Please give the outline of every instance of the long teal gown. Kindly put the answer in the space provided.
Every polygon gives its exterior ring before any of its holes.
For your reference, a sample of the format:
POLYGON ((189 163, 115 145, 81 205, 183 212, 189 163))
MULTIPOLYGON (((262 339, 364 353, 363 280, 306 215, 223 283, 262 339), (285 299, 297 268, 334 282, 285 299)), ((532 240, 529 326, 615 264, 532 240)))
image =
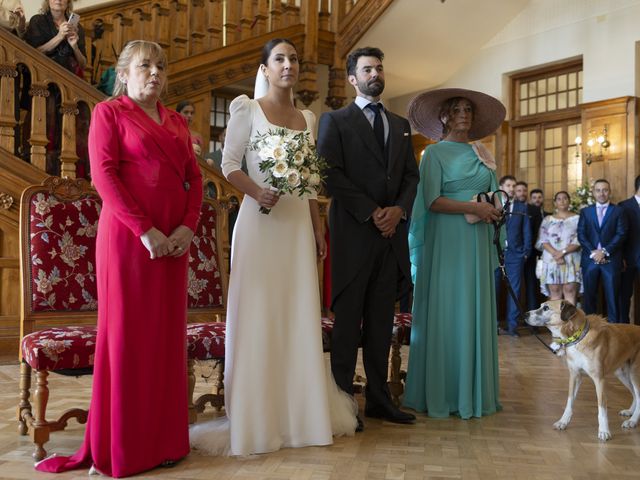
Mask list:
POLYGON ((469 225, 462 214, 446 214, 429 211, 432 202, 440 196, 460 201, 469 201, 479 192, 494 191, 497 187, 495 172, 481 162, 470 145, 466 143, 443 141, 427 147, 420 166, 420 182, 413 209, 409 237, 414 293, 412 332, 404 405, 417 411, 426 412, 432 417, 447 417, 454 413, 464 419, 492 414, 500 410, 496 307, 494 277, 497 259, 492 243, 493 227, 483 222, 469 225))

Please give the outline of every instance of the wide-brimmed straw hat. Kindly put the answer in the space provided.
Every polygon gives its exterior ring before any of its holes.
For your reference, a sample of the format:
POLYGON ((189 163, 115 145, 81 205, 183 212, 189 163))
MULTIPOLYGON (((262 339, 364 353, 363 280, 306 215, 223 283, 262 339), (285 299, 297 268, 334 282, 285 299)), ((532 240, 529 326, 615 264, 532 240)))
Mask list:
POLYGON ((446 100, 457 97, 462 97, 471 101, 474 107, 474 112, 471 127, 469 131, 469 141, 481 139, 495 132, 504 120, 506 113, 504 105, 497 99, 489 95, 476 91, 458 88, 445 88, 425 92, 412 99, 408 108, 408 118, 413 128, 430 139, 438 141, 443 138, 443 125, 439 117, 441 107, 446 100))

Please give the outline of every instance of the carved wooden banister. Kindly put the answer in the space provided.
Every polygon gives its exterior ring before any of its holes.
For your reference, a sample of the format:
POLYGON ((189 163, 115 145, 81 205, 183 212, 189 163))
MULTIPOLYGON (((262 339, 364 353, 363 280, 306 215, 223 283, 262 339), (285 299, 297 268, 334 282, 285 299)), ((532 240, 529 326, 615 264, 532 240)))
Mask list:
POLYGON ((88 112, 105 97, 88 83, 62 67, 18 38, 0 28, 0 147, 13 154, 16 150, 15 128, 22 119, 16 103, 27 94, 30 105, 30 125, 19 125, 29 131, 27 138, 31 149, 25 156, 33 165, 44 172, 46 168, 47 147, 53 126, 47 126, 47 113, 51 114, 53 110, 61 116, 61 136, 60 149, 55 160, 60 162, 60 175, 76 178, 77 148, 77 120, 81 104, 87 105, 82 110, 88 112), (30 86, 19 92, 15 91, 19 73, 30 73, 30 86), (51 89, 52 85, 56 87, 54 94, 51 89))

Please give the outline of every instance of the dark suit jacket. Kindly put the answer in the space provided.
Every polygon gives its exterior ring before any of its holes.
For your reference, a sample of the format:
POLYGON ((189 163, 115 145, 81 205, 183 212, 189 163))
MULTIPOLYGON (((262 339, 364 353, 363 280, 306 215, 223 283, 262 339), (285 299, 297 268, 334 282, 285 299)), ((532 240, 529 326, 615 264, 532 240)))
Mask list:
POLYGON ((598 225, 596 209, 596 204, 581 209, 578 227, 578 239, 582 247, 582 266, 586 267, 594 262, 590 257, 591 251, 598 249, 598 242, 610 254, 609 260, 616 268, 620 268, 622 263, 622 250, 627 232, 627 220, 623 210, 618 205, 610 204, 607 209, 601 226, 598 225))
POLYGON ((547 215, 551 213, 543 211, 543 209, 531 204, 527 204, 527 208, 532 232, 532 243, 535 247, 539 234, 540 227, 543 220, 547 215))
MULTIPOLYGON (((367 261, 372 261, 370 253, 375 242, 383 237, 370 218, 377 207, 401 206, 408 216, 412 209, 419 177, 411 139, 411 129, 406 119, 385 110, 389 123, 389 134, 386 144, 386 152, 382 151, 377 143, 371 125, 360 108, 353 103, 341 109, 323 114, 320 119, 318 137, 318 153, 328 161, 327 190, 332 199, 330 213, 332 288, 332 303, 367 261)), ((399 267, 406 279, 410 279, 410 271, 407 236, 405 225, 399 225, 395 235, 390 239, 399 267)))
POLYGON ((533 245, 532 234, 532 230, 530 220, 528 213, 528 205, 519 201, 514 201, 513 206, 512 214, 507 217, 506 224, 506 237, 508 248, 507 255, 515 255, 519 257, 530 257, 533 245))
POLYGON ((619 203, 618 206, 622 208, 626 215, 628 226, 627 238, 623 247, 623 256, 628 265, 636 265, 640 264, 640 208, 634 196, 619 203))

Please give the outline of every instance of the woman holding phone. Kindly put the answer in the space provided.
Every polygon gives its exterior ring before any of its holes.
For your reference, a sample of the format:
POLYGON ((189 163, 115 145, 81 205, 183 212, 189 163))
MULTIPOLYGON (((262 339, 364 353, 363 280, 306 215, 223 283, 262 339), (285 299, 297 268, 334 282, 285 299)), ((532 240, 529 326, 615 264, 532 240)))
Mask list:
POLYGON ((67 69, 82 77, 86 63, 85 36, 83 28, 79 24, 79 16, 73 13, 73 0, 44 0, 41 7, 41 13, 33 16, 30 20, 25 38, 28 43, 67 69))

